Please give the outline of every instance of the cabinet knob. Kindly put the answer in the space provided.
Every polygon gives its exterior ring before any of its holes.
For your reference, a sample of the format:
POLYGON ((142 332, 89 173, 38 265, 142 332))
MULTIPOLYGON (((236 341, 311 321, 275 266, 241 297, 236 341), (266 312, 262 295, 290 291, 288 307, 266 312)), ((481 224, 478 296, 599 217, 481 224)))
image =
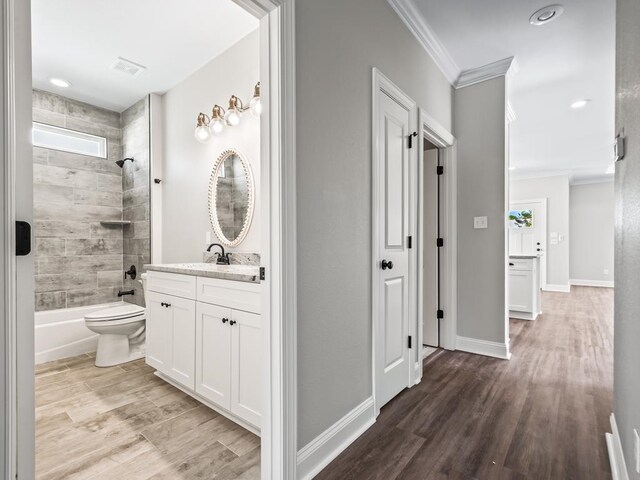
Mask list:
POLYGON ((231 326, 235 325, 237 322, 234 320, 230 320, 229 323, 231 326))
POLYGON ((229 322, 229 319, 227 318, 222 318, 222 322, 223 324, 229 322))

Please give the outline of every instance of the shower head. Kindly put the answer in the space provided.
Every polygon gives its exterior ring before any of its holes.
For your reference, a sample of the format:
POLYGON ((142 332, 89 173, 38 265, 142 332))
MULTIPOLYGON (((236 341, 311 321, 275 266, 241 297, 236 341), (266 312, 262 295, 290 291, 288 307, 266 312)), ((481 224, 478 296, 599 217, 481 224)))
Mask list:
POLYGON ((124 164, 126 161, 130 161, 133 162, 134 160, 135 159, 129 157, 122 160, 119 160, 115 162, 120 168, 123 168, 124 164))

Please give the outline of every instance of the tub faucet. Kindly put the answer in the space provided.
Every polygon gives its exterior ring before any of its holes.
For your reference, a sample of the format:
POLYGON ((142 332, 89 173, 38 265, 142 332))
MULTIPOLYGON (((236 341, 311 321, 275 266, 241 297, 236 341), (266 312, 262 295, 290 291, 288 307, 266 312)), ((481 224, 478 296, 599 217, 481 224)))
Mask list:
POLYGON ((216 264, 223 265, 229 265, 230 263, 229 257, 230 253, 225 253, 224 247, 220 244, 216 243, 213 243, 208 246, 207 251, 207 252, 211 252, 211 248, 215 246, 219 247, 221 251, 221 253, 216 253, 216 264))

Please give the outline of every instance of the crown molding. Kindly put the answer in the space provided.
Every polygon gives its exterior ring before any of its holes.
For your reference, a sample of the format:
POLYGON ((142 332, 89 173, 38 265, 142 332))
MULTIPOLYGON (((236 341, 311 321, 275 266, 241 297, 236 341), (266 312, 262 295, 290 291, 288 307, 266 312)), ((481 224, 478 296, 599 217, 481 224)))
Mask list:
POLYGON ((441 41, 432 28, 424 18, 423 14, 417 8, 413 0, 388 0, 388 2, 410 31, 430 56, 451 85, 455 86, 461 71, 441 41))
POLYGON ((513 66, 515 71, 515 57, 509 57, 504 59, 473 69, 463 71, 459 76, 455 84, 456 89, 465 87, 503 76, 507 77, 510 73, 510 70, 513 66))

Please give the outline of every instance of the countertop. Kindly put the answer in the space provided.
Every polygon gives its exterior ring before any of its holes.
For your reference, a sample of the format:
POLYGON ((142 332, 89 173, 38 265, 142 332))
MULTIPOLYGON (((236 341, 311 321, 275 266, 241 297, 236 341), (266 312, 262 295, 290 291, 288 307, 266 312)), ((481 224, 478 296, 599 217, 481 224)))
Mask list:
POLYGON ((152 271, 190 275, 253 283, 260 283, 260 267, 256 265, 220 265, 209 263, 178 263, 174 264, 149 264, 144 266, 147 270, 152 271))

